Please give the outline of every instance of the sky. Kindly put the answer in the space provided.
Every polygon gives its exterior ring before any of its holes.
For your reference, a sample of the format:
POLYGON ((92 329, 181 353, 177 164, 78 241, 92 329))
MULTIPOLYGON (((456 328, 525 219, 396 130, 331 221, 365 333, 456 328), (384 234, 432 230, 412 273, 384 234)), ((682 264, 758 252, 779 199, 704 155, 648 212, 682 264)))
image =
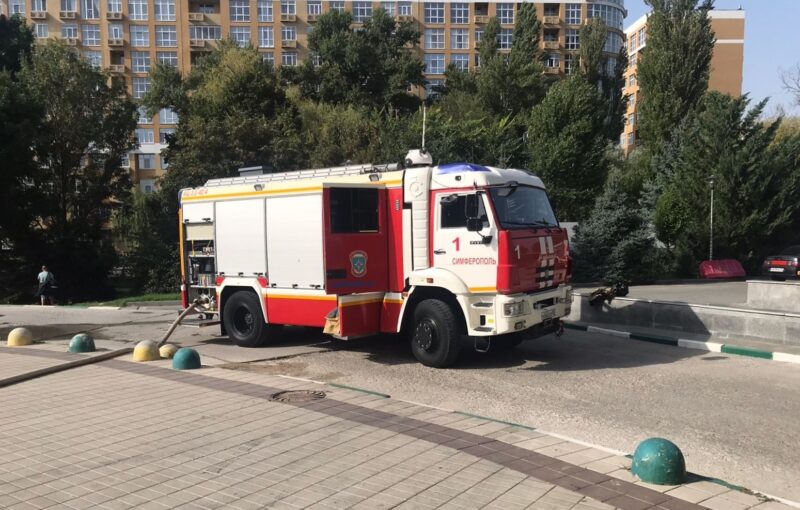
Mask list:
MULTIPOLYGON (((781 105, 786 114, 800 116, 800 107, 793 105, 792 96, 783 89, 780 77, 781 70, 793 68, 800 64, 800 31, 797 26, 800 15, 800 0, 715 0, 715 9, 737 9, 741 6, 746 11, 745 20, 745 47, 743 77, 743 93, 747 93, 754 102, 767 97, 771 98, 764 113, 768 116, 777 114, 781 105)), ((625 6, 628 11, 625 27, 630 25, 650 10, 643 0, 625 0, 625 6)))

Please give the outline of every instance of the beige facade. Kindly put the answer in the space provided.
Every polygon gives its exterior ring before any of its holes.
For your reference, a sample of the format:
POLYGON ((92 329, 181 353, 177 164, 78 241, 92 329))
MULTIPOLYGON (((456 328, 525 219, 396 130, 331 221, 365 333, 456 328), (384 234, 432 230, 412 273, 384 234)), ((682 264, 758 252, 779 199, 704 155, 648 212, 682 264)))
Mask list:
MULTIPOLYGON (((251 44, 269 61, 277 65, 295 65, 308 57, 307 37, 319 15, 334 9, 352 11, 356 25, 370 17, 375 9, 382 8, 399 19, 413 21, 421 34, 419 45, 415 49, 426 64, 426 77, 431 87, 442 82, 445 68, 451 63, 471 70, 479 65, 476 49, 485 25, 492 16, 501 22, 500 51, 509 50, 519 2, 386 1, 256 0, 0 0, 2 13, 21 14, 27 18, 39 38, 61 38, 74 45, 94 64, 124 78, 134 98, 140 98, 149 87, 148 71, 158 61, 173 63, 185 74, 197 58, 207 53, 220 39, 231 38, 243 45, 251 44)), ((574 0, 566 2, 534 2, 543 28, 541 47, 546 56, 545 73, 556 75, 567 73, 577 64, 579 44, 578 31, 588 18, 602 18, 611 30, 605 47, 609 58, 609 71, 613 70, 616 55, 624 43, 623 22, 625 15, 623 0, 574 0)), ((141 118, 137 130, 140 146, 129 158, 132 175, 143 191, 151 191, 166 168, 160 156, 164 135, 174 129, 177 119, 172 112, 163 111, 154 119, 141 118)))
MULTIPOLYGON (((709 89, 738 97, 742 92, 745 24, 745 10, 713 10, 708 13, 716 39, 710 66, 709 89)), ((647 28, 647 16, 643 16, 625 30, 629 59, 629 65, 625 75, 626 81, 624 91, 629 97, 625 127, 619 142, 627 154, 638 144, 637 105, 639 98, 639 88, 636 71, 638 58, 646 46, 647 28)))

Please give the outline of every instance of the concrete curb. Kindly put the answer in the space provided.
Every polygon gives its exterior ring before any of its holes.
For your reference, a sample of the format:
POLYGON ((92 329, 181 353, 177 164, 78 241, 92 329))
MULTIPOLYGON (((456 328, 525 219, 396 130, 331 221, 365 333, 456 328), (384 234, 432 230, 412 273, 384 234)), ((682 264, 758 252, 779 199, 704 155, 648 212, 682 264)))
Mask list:
POLYGON ((713 342, 709 342, 656 335, 643 334, 592 326, 582 323, 565 323, 565 328, 593 333, 598 333, 621 338, 648 342, 699 350, 745 356, 791 363, 800 364, 800 355, 770 351, 753 348, 713 342))

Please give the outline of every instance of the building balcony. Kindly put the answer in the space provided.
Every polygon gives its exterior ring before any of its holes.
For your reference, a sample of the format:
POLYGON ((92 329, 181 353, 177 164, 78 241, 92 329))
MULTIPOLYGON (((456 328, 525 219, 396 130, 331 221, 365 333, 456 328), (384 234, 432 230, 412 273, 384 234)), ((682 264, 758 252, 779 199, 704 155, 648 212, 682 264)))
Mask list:
POLYGON ((108 39, 108 46, 113 47, 120 47, 124 46, 124 40, 120 38, 110 38, 112 39, 108 39))
POLYGON ((307 19, 308 22, 316 22, 318 18, 318 15, 316 14, 308 14, 306 19, 307 19))
POLYGON ((558 67, 545 67, 544 69, 544 73, 547 74, 552 75, 556 75, 560 73, 560 68, 558 67))
POLYGON ((192 39, 189 41, 189 45, 191 49, 204 49, 206 45, 206 41, 204 40, 192 39))
POLYGON ((414 17, 409 15, 399 15, 401 16, 397 16, 398 21, 403 22, 409 21, 413 21, 414 19, 414 17))
POLYGON ((477 15, 472 19, 474 19, 474 23, 479 24, 484 24, 488 23, 489 19, 490 19, 488 15, 477 15))
POLYGON ((122 74, 125 72, 125 65, 121 64, 113 64, 109 66, 109 70, 111 73, 122 74))
POLYGON ((281 41, 281 47, 284 48, 296 48, 297 46, 297 41, 295 40, 285 40, 281 41))
POLYGON ((75 11, 60 11, 59 14, 59 18, 62 19, 75 19, 77 14, 75 11))
POLYGON ((67 37, 62 40, 68 45, 72 46, 76 46, 80 43, 80 39, 76 37, 67 37))
POLYGON ((281 22, 296 22, 296 15, 294 14, 281 14, 281 22))
POLYGON ((560 24, 560 20, 559 16, 544 16, 543 19, 543 23, 546 25, 558 25, 560 24))
POLYGON ((122 20, 123 16, 122 12, 107 12, 105 17, 109 20, 122 20))
POLYGON ((544 41, 542 46, 546 49, 559 49, 560 45, 558 41, 544 41))
POLYGON ((48 14, 44 11, 31 11, 30 14, 30 18, 33 19, 40 19, 38 20, 46 19, 47 15, 48 14))
POLYGON ((196 21, 200 22, 204 20, 204 15, 203 13, 195 12, 189 12, 188 15, 188 20, 191 21, 196 21))

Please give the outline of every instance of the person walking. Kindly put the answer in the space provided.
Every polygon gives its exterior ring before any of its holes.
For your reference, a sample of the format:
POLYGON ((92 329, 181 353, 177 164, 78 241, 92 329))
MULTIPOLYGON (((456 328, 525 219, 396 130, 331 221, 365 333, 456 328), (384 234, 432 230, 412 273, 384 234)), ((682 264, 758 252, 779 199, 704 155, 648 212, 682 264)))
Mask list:
POLYGON ((55 279, 53 273, 49 272, 47 266, 42 266, 42 271, 37 275, 38 283, 38 287, 37 294, 40 298, 42 307, 46 305, 49 300, 49 305, 54 305, 53 289, 55 285, 55 279))

